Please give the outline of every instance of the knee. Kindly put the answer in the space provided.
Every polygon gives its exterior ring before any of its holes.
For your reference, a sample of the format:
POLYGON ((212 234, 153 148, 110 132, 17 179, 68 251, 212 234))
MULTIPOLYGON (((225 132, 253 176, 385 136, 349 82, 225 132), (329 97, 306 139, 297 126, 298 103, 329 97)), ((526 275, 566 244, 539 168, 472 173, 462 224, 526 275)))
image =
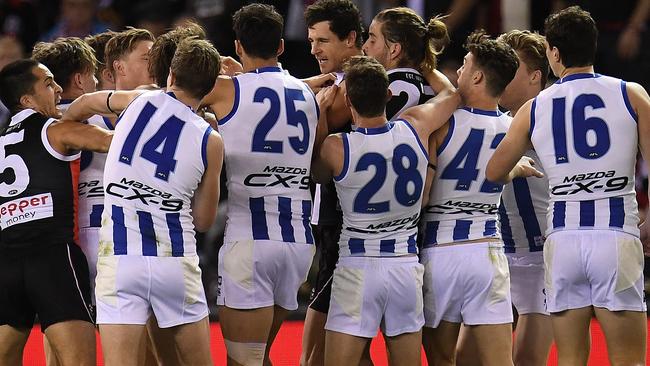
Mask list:
POLYGON ((228 358, 243 366, 263 366, 264 364, 266 347, 266 343, 257 343, 235 342, 225 339, 224 340, 227 350, 228 358))

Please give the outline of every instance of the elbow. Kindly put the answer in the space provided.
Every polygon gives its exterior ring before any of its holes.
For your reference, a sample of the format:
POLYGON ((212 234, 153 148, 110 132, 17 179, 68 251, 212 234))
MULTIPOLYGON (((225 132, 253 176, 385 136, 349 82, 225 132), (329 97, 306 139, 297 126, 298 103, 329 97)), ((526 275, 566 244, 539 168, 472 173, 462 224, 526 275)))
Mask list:
POLYGON ((113 135, 114 134, 110 133, 104 139, 103 143, 101 147, 101 151, 99 152, 106 153, 107 153, 110 147, 112 141, 113 135))
POLYGON ((486 169, 486 179, 491 182, 494 183, 502 184, 506 184, 508 183, 507 178, 507 174, 503 174, 496 169, 493 165, 493 164, 488 163, 488 165, 486 169))
POLYGON ((194 220, 194 223, 195 231, 203 233, 208 231, 211 227, 214 220, 211 220, 199 218, 194 220))

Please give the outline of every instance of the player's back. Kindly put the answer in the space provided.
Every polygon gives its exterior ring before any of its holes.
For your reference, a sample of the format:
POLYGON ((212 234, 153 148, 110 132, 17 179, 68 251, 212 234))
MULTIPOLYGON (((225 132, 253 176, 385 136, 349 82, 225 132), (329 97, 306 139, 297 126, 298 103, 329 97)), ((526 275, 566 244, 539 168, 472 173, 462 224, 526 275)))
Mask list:
POLYGON ((436 94, 426 81, 419 71, 411 68, 397 68, 386 71, 390 82, 389 89, 393 95, 386 105, 386 115, 388 120, 394 120, 403 112, 408 108, 425 103, 436 94))
POLYGON ((586 73, 569 75, 540 93, 533 101, 531 115, 531 140, 549 180, 550 202, 547 218, 548 225, 547 234, 561 229, 613 229, 639 236, 637 210, 634 186, 634 172, 638 142, 636 116, 629 102, 624 81, 602 75, 586 73))
POLYGON ((416 241, 417 225, 420 212, 428 155, 413 128, 405 120, 398 120, 376 128, 358 128, 352 132, 343 134, 344 158, 344 167, 340 175, 334 178, 343 214, 343 226, 339 243, 341 256, 397 256, 417 253, 416 241))
POLYGON ((455 111, 449 122, 448 132, 441 146, 437 148, 438 166, 430 194, 429 203, 425 210, 423 223, 425 235, 423 241, 425 247, 449 243, 499 236, 496 223, 499 202, 503 186, 488 181, 485 176, 485 167, 507 130, 512 118, 498 111, 488 111, 465 107, 455 111))
POLYGON ((173 94, 160 91, 149 91, 137 97, 122 114, 116 126, 112 143, 107 156, 104 176, 105 194, 105 206, 100 235, 100 255, 130 255, 183 257, 196 255, 193 220, 191 213, 191 199, 202 178, 207 162, 206 152, 208 137, 212 129, 186 105, 176 99, 173 94))
POLYGON ((233 78, 236 92, 235 102, 231 113, 219 122, 219 130, 224 140, 225 160, 229 197, 226 232, 226 243, 241 240, 266 240, 314 244, 309 222, 311 214, 312 204, 309 188, 311 162, 319 111, 314 95, 304 82, 284 73, 279 67, 265 67, 233 78))

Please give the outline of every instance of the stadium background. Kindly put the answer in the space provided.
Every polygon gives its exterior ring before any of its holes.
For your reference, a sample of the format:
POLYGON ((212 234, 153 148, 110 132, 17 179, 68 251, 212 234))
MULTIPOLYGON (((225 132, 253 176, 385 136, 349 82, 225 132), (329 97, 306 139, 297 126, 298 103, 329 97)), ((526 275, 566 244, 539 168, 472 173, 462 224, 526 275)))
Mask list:
MULTIPOLYGON (((61 36, 75 36, 82 37, 109 29, 118 31, 128 26, 147 28, 157 36, 189 19, 195 20, 205 28, 208 35, 222 55, 234 55, 233 36, 230 17, 240 6, 253 2, 272 3, 285 18, 285 53, 279 58, 284 67, 297 77, 307 77, 318 73, 317 63, 311 55, 302 12, 314 0, 275 0, 257 1, 235 0, 0 0, 0 68, 16 58, 28 57, 34 44, 39 41, 49 41, 61 36)), ((639 2, 648 0, 619 0, 615 1, 587 0, 353 0, 361 10, 366 28, 376 13, 385 7, 410 6, 426 18, 439 14, 448 14, 451 8, 458 9, 445 19, 450 31, 452 41, 440 59, 439 68, 454 82, 457 69, 465 52, 461 47, 465 38, 473 29, 482 28, 494 35, 512 29, 524 29, 541 30, 546 16, 554 10, 577 3, 592 13, 600 32, 596 68, 598 72, 641 83, 647 90, 650 85, 650 47, 647 27, 630 29, 628 22, 639 2)), ((223 192, 217 221, 208 233, 199 235, 199 250, 206 294, 212 306, 211 311, 212 320, 217 320, 214 305, 216 294, 217 252, 222 243, 228 192, 223 192)), ((297 364, 305 308, 311 285, 306 282, 299 294, 301 308, 290 317, 292 321, 285 325, 272 355, 277 364, 285 365, 297 364)), ((606 365, 605 346, 599 326, 592 327, 593 339, 591 365, 606 365)), ((25 355, 26 365, 41 365, 40 332, 33 332, 25 355)), ((638 163, 637 186, 639 205, 644 211, 648 206, 647 190, 647 172, 638 163)), ((216 360, 221 360, 225 354, 218 326, 213 326, 212 342, 216 360)), ((378 361, 385 359, 377 342, 373 342, 374 357, 378 361)), ((0 125, 8 117, 6 110, 0 109, 0 125)))

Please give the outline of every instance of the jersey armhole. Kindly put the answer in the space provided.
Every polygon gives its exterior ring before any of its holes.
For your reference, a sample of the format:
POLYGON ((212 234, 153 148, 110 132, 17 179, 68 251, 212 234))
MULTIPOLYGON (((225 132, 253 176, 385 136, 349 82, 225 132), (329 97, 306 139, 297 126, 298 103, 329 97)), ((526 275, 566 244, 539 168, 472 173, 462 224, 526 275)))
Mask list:
POLYGON ((631 104, 629 98, 627 90, 626 83, 624 80, 621 80, 621 90, 624 102, 627 109, 630 115, 634 120, 634 121, 638 123, 638 117, 631 104))
POLYGON ((73 155, 64 155, 56 151, 51 145, 48 138, 47 134, 47 130, 52 123, 57 121, 55 119, 49 118, 45 123, 42 128, 41 133, 41 139, 43 145, 50 155, 59 160, 64 161, 73 161, 80 158, 82 152, 79 152, 73 155))
POLYGON ((313 91, 312 90, 305 82, 301 81, 305 86, 311 96, 312 96, 313 100, 316 110, 317 122, 320 118, 320 108, 317 101, 316 97, 313 91))
POLYGON ((344 152, 344 162, 342 170, 339 175, 338 175, 332 178, 338 182, 342 180, 347 174, 348 168, 349 170, 350 151, 349 147, 348 134, 346 133, 342 133, 342 137, 344 152))
POLYGON ((417 133, 413 127, 407 120, 402 119, 398 120, 404 122, 405 124, 409 129, 412 133, 427 161, 429 160, 429 155, 423 145, 422 142, 417 134, 417 133))
POLYGON ((533 130, 534 132, 535 122, 535 115, 536 103, 537 97, 535 97, 531 105, 530 116, 529 136, 529 138, 532 138, 533 130))
POLYGON ((211 126, 208 126, 206 129, 202 138, 201 151, 201 155, 204 166, 204 169, 207 169, 207 148, 208 140, 210 135, 213 130, 211 126))
POLYGON ((225 124, 234 116, 238 109, 240 101, 240 88, 239 83, 237 77, 233 78, 232 79, 235 93, 234 98, 233 106, 231 110, 226 116, 219 120, 218 121, 218 125, 223 125, 225 124))
POLYGON ((455 119, 453 113, 449 120, 449 125, 447 134, 444 139, 442 143, 438 148, 436 152, 438 157, 439 156, 440 156, 450 141, 452 136, 455 124, 455 119))

